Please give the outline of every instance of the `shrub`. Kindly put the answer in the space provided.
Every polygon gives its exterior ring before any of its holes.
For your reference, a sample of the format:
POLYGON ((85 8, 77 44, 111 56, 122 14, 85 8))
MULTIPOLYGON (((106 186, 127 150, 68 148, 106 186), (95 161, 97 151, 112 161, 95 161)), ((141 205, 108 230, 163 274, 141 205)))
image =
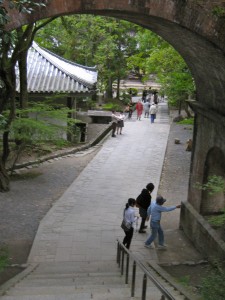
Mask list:
POLYGON ((224 211, 221 212, 221 214, 214 216, 210 216, 208 219, 208 223, 209 221, 210 225, 217 227, 221 227, 221 226, 225 225, 225 208, 224 211))
POLYGON ((8 252, 6 248, 2 247, 1 249, 0 247, 0 273, 8 264, 8 252))
POLYGON ((137 96, 138 94, 138 89, 134 88, 129 88, 128 91, 128 93, 132 95, 133 96, 137 96))
POLYGON ((116 111, 120 111, 124 109, 118 104, 114 103, 106 103, 108 104, 104 104, 102 108, 105 110, 110 111, 114 110, 116 111))
POLYGON ((194 123, 194 118, 186 118, 178 122, 177 123, 177 124, 188 125, 193 125, 194 123))
POLYGON ((224 299, 225 291, 225 283, 224 285, 225 279, 225 270, 223 270, 218 267, 214 268, 210 274, 210 275, 203 279, 202 284, 201 293, 203 297, 204 300, 222 300, 224 299))

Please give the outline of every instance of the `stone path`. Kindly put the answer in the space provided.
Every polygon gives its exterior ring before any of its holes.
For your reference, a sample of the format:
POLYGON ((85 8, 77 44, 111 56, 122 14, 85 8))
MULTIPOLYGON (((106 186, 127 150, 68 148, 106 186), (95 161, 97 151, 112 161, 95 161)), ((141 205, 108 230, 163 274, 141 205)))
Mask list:
MULTIPOLYGON (((122 240, 124 233, 120 227, 123 210, 128 198, 136 198, 149 181, 155 184, 153 195, 153 200, 156 196, 158 191, 167 197, 173 195, 174 187, 184 192, 180 198, 176 192, 174 199, 168 201, 169 206, 186 199, 188 171, 183 177, 183 184, 178 180, 179 187, 172 183, 172 188, 163 184, 163 177, 168 170, 163 170, 163 164, 167 146, 170 129, 170 122, 166 103, 159 103, 159 110, 155 124, 151 124, 149 119, 143 118, 138 122, 134 113, 132 120, 126 121, 123 133, 115 138, 109 137, 105 139, 101 149, 49 211, 41 222, 28 259, 29 268, 9 285, 14 287, 10 289, 6 285, 0 294, 5 294, 1 299, 12 300, 39 300, 78 299, 129 299, 130 287, 124 287, 122 282, 117 286, 105 286, 105 277, 113 275, 112 270, 116 264, 117 237, 122 240), (78 282, 81 276, 86 283, 91 277, 90 286, 81 287, 78 282), (100 279, 100 286, 93 283, 100 279)), ((164 220, 166 237, 169 246, 167 251, 144 248, 144 242, 149 232, 149 228, 146 234, 139 234, 137 225, 131 245, 131 250, 137 258, 145 263, 149 262, 158 269, 157 263, 172 264, 190 257, 195 261, 201 258, 179 229, 179 209, 172 213, 171 217, 164 220)), ((152 299, 160 299, 159 291, 150 284, 148 288, 152 299)), ((166 183, 175 181, 176 176, 169 179, 166 183)), ((179 293, 176 299, 184 299, 179 293)), ((119 273, 119 269, 116 276, 118 281, 119 273)), ((172 162, 174 157, 170 157, 172 162)), ((166 174, 167 179, 170 174, 166 174)))
MULTIPOLYGON (((115 258, 117 238, 123 239, 123 232, 120 227, 123 209, 127 199, 131 197, 136 198, 143 187, 149 182, 153 182, 155 186, 153 198, 157 195, 170 126, 166 103, 160 103, 159 112, 155 123, 151 125, 149 119, 143 118, 138 122, 134 114, 132 120, 126 122, 123 133, 115 138, 110 137, 106 140, 98 153, 48 213, 40 224, 28 261, 30 263, 40 262, 91 261, 111 260, 115 258)), ((136 233, 133 239, 131 250, 141 259, 158 260, 156 250, 151 251, 142 246, 147 236, 136 233)), ((179 217, 172 220, 177 229, 179 225, 179 217)))

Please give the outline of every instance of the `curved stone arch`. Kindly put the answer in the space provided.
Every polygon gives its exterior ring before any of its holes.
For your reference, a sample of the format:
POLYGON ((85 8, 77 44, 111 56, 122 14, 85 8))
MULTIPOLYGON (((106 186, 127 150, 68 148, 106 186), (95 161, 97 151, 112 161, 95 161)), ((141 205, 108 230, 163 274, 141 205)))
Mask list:
POLYGON ((181 55, 185 60, 191 71, 196 83, 197 91, 197 100, 210 108, 214 107, 217 111, 225 113, 225 107, 224 103, 225 95, 225 62, 224 58, 225 46, 225 27, 223 22, 223 18, 216 18, 213 14, 213 8, 220 5, 224 7, 224 1, 206 1, 187 1, 181 0, 177 1, 171 0, 113 0, 115 1, 103 0, 99 1, 93 0, 63 0, 51 0, 47 6, 31 15, 20 14, 12 15, 12 21, 9 25, 9 28, 14 28, 23 24, 48 17, 72 14, 91 14, 115 17, 133 22, 151 30, 159 35, 173 46, 181 55))
MULTIPOLYGON (((16 12, 12 15, 12 20, 8 27, 9 30, 31 22, 49 17, 64 15, 81 14, 90 14, 114 17, 126 20, 137 24, 151 30, 160 36, 168 42, 179 52, 186 62, 193 75, 196 85, 196 101, 190 103, 196 115, 195 121, 191 167, 188 197, 188 202, 183 204, 183 215, 180 220, 185 232, 194 243, 197 244, 195 233, 198 226, 200 226, 198 220, 198 214, 201 209, 201 191, 197 191, 195 187, 196 182, 204 182, 207 175, 204 165, 205 161, 205 157, 210 157, 207 161, 206 166, 216 153, 213 149, 218 145, 220 150, 219 153, 225 153, 225 137, 224 133, 225 123, 225 16, 214 16, 213 11, 214 7, 219 7, 225 10, 225 5, 224 0, 187 0, 93 0, 50 0, 49 5, 45 8, 40 10, 31 15, 23 15, 16 12)), ((221 157, 221 164, 225 165, 225 159, 223 155, 219 154, 221 157)), ((205 241, 204 249, 208 249, 207 240, 204 238, 201 242, 205 241)))
MULTIPOLYGON (((203 180, 203 184, 207 183, 209 176, 213 176, 214 175, 223 177, 225 182, 225 155, 223 151, 219 148, 218 147, 214 147, 208 151, 205 162, 205 170, 203 180)), ((203 215, 218 213, 222 211, 225 207, 225 197, 224 192, 221 192, 213 195, 209 195, 208 191, 203 191, 202 194, 200 212, 203 215)))
POLYGON ((14 12, 11 16, 11 22, 8 28, 15 28, 23 24, 50 17, 63 15, 82 14, 90 14, 115 17, 135 23, 151 30, 166 40, 179 52, 186 62, 190 69, 194 78, 196 85, 196 101, 190 103, 193 109, 196 113, 196 118, 194 132, 191 171, 189 189, 189 201, 199 213, 200 207, 200 198, 194 187, 195 182, 202 182, 204 175, 204 163, 202 159, 210 148, 218 144, 225 152, 225 136, 219 133, 224 131, 225 123, 225 22, 225 18, 215 17, 213 14, 213 8, 218 7, 225 8, 224 0, 211 1, 209 0, 176 0, 97 0, 50 0, 46 8, 40 10, 31 15, 19 14, 14 12), (205 140, 209 135, 211 136, 210 143, 206 143, 205 140), (216 128, 220 128, 219 132, 216 128))

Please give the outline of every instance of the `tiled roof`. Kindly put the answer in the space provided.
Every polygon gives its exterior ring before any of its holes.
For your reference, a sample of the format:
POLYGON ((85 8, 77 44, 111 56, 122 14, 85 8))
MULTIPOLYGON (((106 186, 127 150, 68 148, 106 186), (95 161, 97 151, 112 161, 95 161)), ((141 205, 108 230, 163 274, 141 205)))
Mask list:
MULTIPOLYGON (((95 90, 95 86, 97 82, 97 77, 98 73, 95 67, 88 67, 77 64, 60 57, 45 49, 40 47, 34 42, 28 51, 27 64, 28 93, 66 93, 73 94, 90 93, 95 90)), ((21 90, 20 89, 19 79, 17 82, 17 91, 21 90)))

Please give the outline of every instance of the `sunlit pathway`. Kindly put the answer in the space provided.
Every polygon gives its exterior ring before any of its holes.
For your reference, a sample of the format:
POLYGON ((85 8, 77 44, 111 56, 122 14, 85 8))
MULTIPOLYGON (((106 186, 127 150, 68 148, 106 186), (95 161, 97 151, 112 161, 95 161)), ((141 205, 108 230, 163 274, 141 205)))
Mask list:
MULTIPOLYGON (((128 198, 136 198, 141 190, 148 182, 152 182, 156 185, 152 196, 155 197, 159 183, 167 142, 170 125, 166 103, 160 103, 156 121, 152 125, 149 119, 142 117, 142 121, 137 121, 135 115, 125 123, 123 134, 113 138, 109 136, 104 142, 101 149, 96 156, 88 165, 57 202, 41 222, 28 260, 28 263, 43 262, 108 261, 115 260, 116 252, 116 238, 123 238, 123 232, 120 227, 123 209, 128 198)), ((148 255, 152 256, 151 259, 157 259, 156 252, 144 248, 143 243, 146 236, 135 233, 131 248, 141 259, 148 255)))

